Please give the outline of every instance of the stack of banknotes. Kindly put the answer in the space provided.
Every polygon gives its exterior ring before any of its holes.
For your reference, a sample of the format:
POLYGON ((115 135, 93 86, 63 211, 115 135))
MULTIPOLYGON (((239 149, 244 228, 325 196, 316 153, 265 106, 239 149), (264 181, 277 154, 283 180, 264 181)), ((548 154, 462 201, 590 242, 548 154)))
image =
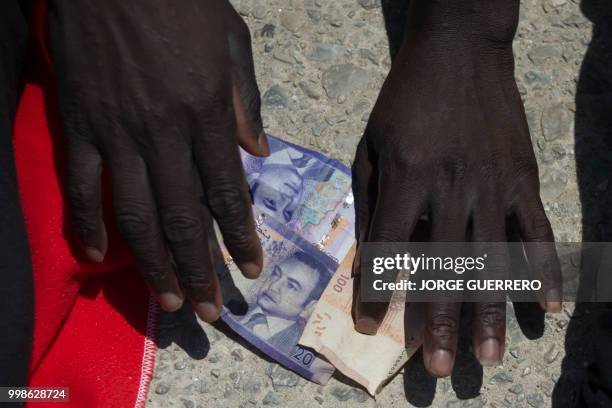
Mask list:
POLYGON ((257 229, 264 251, 264 269, 259 280, 248 280, 243 277, 223 247, 222 253, 225 263, 218 268, 224 300, 223 320, 242 337, 282 365, 315 382, 325 383, 337 369, 375 395, 392 376, 397 373, 421 344, 421 338, 413 337, 409 333, 420 333, 420 314, 415 308, 404 308, 405 300, 400 293, 394 294, 389 311, 376 336, 367 336, 355 331, 351 311, 353 284, 351 268, 355 251, 355 216, 350 170, 342 164, 315 152, 269 136, 271 155, 261 159, 241 152, 245 171, 252 195, 257 229))

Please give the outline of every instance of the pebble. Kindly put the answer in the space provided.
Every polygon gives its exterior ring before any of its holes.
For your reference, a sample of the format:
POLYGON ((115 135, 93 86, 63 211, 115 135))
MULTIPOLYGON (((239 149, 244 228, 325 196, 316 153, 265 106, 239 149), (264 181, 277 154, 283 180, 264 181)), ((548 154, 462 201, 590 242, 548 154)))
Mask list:
POLYGON ((231 355, 235 361, 240 362, 244 361, 244 357, 241 350, 239 349, 234 349, 231 353, 231 355))
POLYGON ((220 374, 220 370, 216 369, 212 369, 210 373, 213 377, 218 378, 219 378, 220 374))
POLYGON ((529 51, 528 56, 532 62, 533 62, 537 65, 540 65, 547 61, 547 60, 551 58, 558 57, 562 54, 559 49, 552 45, 549 44, 545 45, 538 46, 529 51))
POLYGON ((334 65, 322 74, 322 83, 328 97, 335 99, 342 95, 346 97, 352 95, 354 92, 367 86, 370 77, 367 71, 352 64, 348 63, 346 64, 334 65))
POLYGON ((264 94, 262 98, 265 106, 272 108, 286 108, 288 105, 288 98, 286 90, 282 86, 278 85, 272 85, 264 94))
POLYGON ((533 393, 535 394, 531 394, 526 397, 527 403, 531 406, 535 408, 540 408, 544 407, 544 398, 541 394, 537 393, 533 393))
POLYGON ((544 201, 553 201, 563 193, 568 182, 568 175, 562 170, 551 168, 545 169, 541 176, 541 194, 544 201))
POLYGON ((179 361, 174 364, 174 368, 177 370, 183 370, 187 367, 187 363, 184 361, 179 361))
POLYGON ((272 363, 268 366, 267 373, 268 377, 272 380, 273 387, 293 387, 297 385, 299 381, 299 377, 294 373, 285 369, 277 364, 272 363))
POLYGON ((364 9, 369 10, 370 10, 381 7, 381 1, 379 0, 358 0, 358 2, 364 9))
POLYGON ((546 107, 542 113, 541 122, 542 133, 546 141, 551 141, 569 136, 572 123, 572 116, 563 104, 556 104, 551 106, 546 107))
POLYGON ((309 97, 316 100, 320 99, 321 95, 321 93, 316 89, 314 85, 306 81, 300 81, 299 85, 303 92, 309 97))
POLYGON ((322 405, 324 401, 323 397, 322 397, 318 395, 314 397, 315 400, 321 405, 322 405))
POLYGON ((170 388, 168 384, 164 383, 159 383, 155 389, 155 393, 159 395, 162 395, 167 394, 170 388))
POLYGON ((262 401, 263 405, 270 406, 277 406, 281 405, 282 402, 280 398, 277 393, 271 390, 267 393, 262 401))
POLYGON ((531 368, 529 367, 525 367, 525 368, 521 374, 522 377, 525 377, 531 373, 531 368))
POLYGON ((520 383, 516 383, 518 384, 515 384, 509 388, 509 391, 514 394, 519 394, 523 392, 523 385, 520 383))
POLYGON ((316 62, 327 63, 332 62, 338 59, 346 50, 346 48, 337 44, 321 43, 316 45, 312 51, 307 57, 311 60, 316 62))
POLYGON ((560 350, 557 350, 556 346, 553 342, 550 346, 546 353, 544 355, 544 359, 547 364, 551 364, 555 361, 556 361, 560 354, 560 350))
POLYGON ((295 33, 299 31, 306 22, 305 14, 302 10, 301 12, 295 11, 290 11, 286 12, 283 12, 280 19, 281 25, 289 31, 295 33))
POLYGON ((181 401, 183 403, 183 407, 186 408, 193 408, 195 407, 195 403, 193 401, 182 398, 181 401))
POLYGON ((335 397, 338 401, 346 401, 352 398, 352 388, 344 386, 336 386, 331 389, 330 394, 335 397))
POLYGON ((506 383, 513 382, 513 378, 511 374, 506 371, 501 371, 497 373, 490 379, 489 383, 493 385, 493 384, 500 383, 506 383))

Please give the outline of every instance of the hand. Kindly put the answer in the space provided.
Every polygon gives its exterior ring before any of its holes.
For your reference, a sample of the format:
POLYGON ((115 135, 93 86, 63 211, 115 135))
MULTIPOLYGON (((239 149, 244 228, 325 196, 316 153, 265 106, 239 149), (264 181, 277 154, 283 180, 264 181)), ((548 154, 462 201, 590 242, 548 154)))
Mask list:
POLYGON ((86 252, 91 260, 101 262, 107 249, 106 230, 101 216, 100 181, 103 160, 107 162, 111 173, 114 205, 120 230, 129 243, 145 279, 165 310, 178 310, 186 295, 202 320, 213 321, 218 317, 221 305, 219 282, 213 270, 207 232, 216 219, 229 252, 246 277, 256 278, 262 270, 262 250, 255 230, 248 189, 240 159, 238 144, 254 155, 264 156, 270 153, 260 117, 260 95, 256 84, 248 29, 228 1, 155 1, 134 1, 52 0, 49 6, 54 61, 59 81, 60 101, 68 152, 67 192, 74 223, 86 252))
MULTIPOLYGON (((560 269, 554 246, 554 237, 539 196, 538 170, 520 97, 514 80, 512 42, 518 19, 518 1, 427 2, 416 0, 411 7, 407 36, 382 89, 358 149, 354 167, 356 182, 360 242, 409 242, 418 220, 423 216, 427 217, 431 241, 452 242, 502 242, 507 240, 507 220, 517 223, 523 242, 544 244, 526 248, 531 271, 547 290, 542 306, 547 311, 560 311, 560 269)), ((429 303, 427 307, 423 349, 425 367, 434 376, 447 376, 452 372, 457 344, 461 303, 429 303)), ((473 349, 481 364, 496 364, 502 361, 505 338, 505 302, 470 303, 475 309, 475 324, 473 328, 473 349)), ((365 302, 358 293, 354 306, 356 330, 374 335, 389 305, 365 302)), ((360 273, 360 262, 355 262, 355 275, 360 273)))

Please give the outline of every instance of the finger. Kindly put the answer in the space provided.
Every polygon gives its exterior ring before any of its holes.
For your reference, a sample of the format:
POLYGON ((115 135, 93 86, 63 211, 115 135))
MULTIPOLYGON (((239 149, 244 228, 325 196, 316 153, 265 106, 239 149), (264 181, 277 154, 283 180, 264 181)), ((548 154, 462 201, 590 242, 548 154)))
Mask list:
MULTIPOLYGON (((506 238, 506 223, 505 214, 490 203, 483 203, 474 209, 473 230, 472 238, 476 243, 476 256, 487 254, 487 262, 486 269, 477 274, 477 279, 506 279, 509 274, 510 262, 508 249, 504 242, 506 238)), ((491 366, 501 364, 505 350, 506 310, 505 294, 502 299, 495 299, 492 294, 490 299, 484 299, 483 301, 474 303, 474 311, 472 344, 475 356, 483 366, 491 366)), ((482 194, 481 197, 490 197, 492 194, 482 194)))
POLYGON ((527 199, 521 199, 516 206, 515 215, 519 225, 531 273, 542 281, 542 291, 543 295, 540 303, 543 309, 548 312, 561 312, 562 279, 560 265, 555 247, 553 231, 538 195, 532 195, 527 199))
POLYGON ((440 303, 428 303, 426 307, 426 322, 423 343, 423 357, 425 366, 429 373, 437 377, 446 377, 452 373, 457 350, 461 303, 456 302, 448 303, 440 303))
POLYGON ((375 153, 368 150, 367 141, 367 136, 364 134, 358 145, 354 162, 352 168, 352 188, 355 195, 355 207, 357 231, 357 240, 367 239, 367 232, 369 229, 369 224, 376 200, 377 192, 377 178, 374 174, 375 168, 373 161, 375 153))
MULTIPOLYGON (((416 224, 425 207, 425 193, 419 189, 417 183, 409 182, 391 174, 387 174, 380 178, 380 187, 378 193, 378 197, 368 233, 367 242, 408 242, 416 224)), ((366 302, 363 298, 360 288, 358 285, 353 307, 356 331, 366 334, 375 334, 383 320, 389 306, 388 302, 366 302)), ((360 276, 362 272, 358 270, 354 273, 360 276)), ((368 277, 359 277, 363 279, 368 277)))
POLYGON ((102 219, 101 192, 102 159, 96 147, 88 142, 79 140, 70 140, 67 144, 68 157, 67 176, 67 194, 75 229, 86 254, 91 261, 102 262, 107 251, 108 246, 106 229, 102 219))
POLYGON ((167 311, 176 311, 182 306, 183 298, 168 250, 165 246, 153 195, 148 179, 146 166, 142 158, 133 153, 128 155, 123 152, 114 152, 109 158, 113 190, 113 204, 117 218, 119 229, 131 248, 136 261, 145 280, 154 294, 158 299, 162 308, 167 311))
POLYGON ((171 161, 166 155, 156 156, 153 160, 149 160, 149 171, 166 244, 170 250, 185 294, 192 302, 194 310, 203 321, 212 322, 218 318, 222 305, 220 286, 212 264, 210 248, 206 232, 212 223, 209 214, 203 210, 198 191, 201 191, 196 169, 192 160, 189 147, 180 137, 168 137, 163 139, 164 146, 158 146, 159 151, 173 152, 171 161))
MULTIPOLYGON (((460 317, 461 303, 457 302, 432 302, 427 304, 426 311, 426 322, 423 347, 423 356, 426 369, 433 375, 437 377, 446 377, 452 373, 457 352, 460 317)), ((438 182, 434 196, 437 198, 430 203, 431 234, 432 242, 464 242, 467 237, 469 214, 469 203, 461 191, 453 189, 450 183, 438 182)), ((459 250, 459 247, 449 247, 450 251, 459 250)), ((445 253, 446 256, 454 254, 445 253)))
POLYGON ((263 254, 260 242, 256 232, 249 191, 247 185, 235 135, 232 109, 227 109, 224 115, 217 114, 214 121, 208 120, 202 129, 203 137, 198 137, 194 142, 194 151, 196 162, 203 185, 206 202, 211 213, 217 222, 221 231, 225 245, 237 265, 246 278, 257 278, 261 272, 263 264, 263 254))
POLYGON ((232 10, 234 18, 230 20, 230 27, 228 35, 229 50, 232 63, 232 98, 236 121, 236 128, 239 145, 251 154, 258 156, 268 156, 270 152, 267 137, 264 131, 261 115, 261 98, 256 79, 251 44, 251 37, 247 26, 236 12, 232 10))

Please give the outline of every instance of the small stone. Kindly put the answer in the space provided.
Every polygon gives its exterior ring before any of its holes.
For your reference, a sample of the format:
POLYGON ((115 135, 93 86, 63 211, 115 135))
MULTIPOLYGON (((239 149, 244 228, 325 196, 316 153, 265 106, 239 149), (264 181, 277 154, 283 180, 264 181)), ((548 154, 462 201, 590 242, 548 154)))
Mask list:
POLYGON ((516 384, 515 384, 509 388, 509 391, 514 394, 519 394, 523 392, 523 385, 519 383, 518 383, 516 384))
POLYGON ((369 395, 362 389, 357 388, 353 388, 352 391, 352 399, 360 403, 363 403, 369 400, 369 395))
POLYGON ((531 373, 531 368, 529 367, 525 367, 525 368, 521 374, 522 377, 525 377, 531 373))
POLYGON ((283 27, 290 31, 294 33, 298 32, 305 23, 306 21, 304 12, 289 11, 282 13, 280 20, 283 27))
POLYGON ((195 403, 193 401, 182 398, 181 401, 183 403, 183 407, 186 408, 193 408, 195 407, 195 403))
POLYGON ((371 10, 376 8, 380 8, 381 4, 380 0, 358 0, 358 2, 363 8, 367 10, 371 10))
POLYGON ((174 368, 177 370, 184 370, 187 366, 187 364, 183 361, 179 361, 174 364, 174 368))
POLYGON ((265 18, 268 13, 269 10, 265 1, 266 0, 254 0, 252 6, 251 11, 251 15, 256 19, 261 19, 265 18))
POLYGON ((162 395, 167 394, 170 388, 166 383, 161 383, 159 384, 158 384, 155 390, 155 393, 159 395, 162 395))
POLYGON ((213 377, 218 378, 219 378, 220 374, 220 370, 216 369, 212 369, 210 373, 213 377))
POLYGON ((243 391, 250 394, 256 394, 260 391, 262 386, 260 382, 258 380, 251 378, 247 378, 242 385, 242 387, 243 391))
POLYGON ((309 55, 308 53, 308 58, 313 61, 326 63, 331 62, 335 60, 346 51, 345 47, 335 44, 322 43, 316 45, 313 50, 309 55))
POLYGON ((320 99, 321 95, 321 94, 314 86, 314 85, 306 81, 300 81, 299 85, 303 92, 309 97, 316 100, 320 99))
POLYGON ((299 377, 294 373, 283 368, 277 364, 271 363, 268 367, 267 374, 272 381, 273 387, 293 387, 297 385, 299 381, 299 377))
POLYGON ((568 324, 568 320, 566 319, 562 319, 558 321, 557 322, 557 326, 562 329, 564 329, 568 324))
POLYGON ((266 37, 270 38, 274 37, 275 33, 275 26, 272 24, 268 23, 263 26, 260 32, 262 37, 266 37))
POLYGON ((318 395, 313 398, 321 405, 322 405, 324 401, 323 397, 322 397, 318 395))
POLYGON ((281 400, 277 393, 271 390, 266 395, 262 401, 263 405, 270 406, 277 406, 281 405, 281 400))
POLYGON ((288 104, 288 98, 287 93, 284 88, 279 85, 273 85, 264 93, 263 97, 263 101, 264 105, 273 108, 286 108, 288 104))
POLYGON ((547 364, 549 364, 553 363, 557 359, 560 354, 560 351, 556 349, 556 345, 555 344, 551 344, 551 345, 547 351, 544 355, 544 359, 547 364))
POLYGON ((520 358, 520 348, 518 347, 511 347, 509 351, 512 356, 517 359, 520 358))
POLYGON ((215 364, 219 362, 220 361, 220 357, 218 353, 213 353, 208 357, 208 361, 211 363, 215 364))
POLYGON ((371 50, 367 49, 359 49, 359 54, 361 58, 369 61, 373 64, 375 65, 379 65, 378 59, 374 53, 371 50))
POLYGON ((562 6, 566 4, 566 0, 550 0, 553 7, 558 7, 562 6))
POLYGON ((204 394, 209 392, 208 383, 203 379, 199 379, 193 383, 193 390, 201 394, 204 394))
POLYGON ((491 384, 502 383, 506 383, 513 382, 513 378, 511 374, 505 371, 500 371, 491 378, 489 382, 491 384))
POLYGON ((528 52, 528 56, 531 61, 537 65, 540 65, 547 61, 548 59, 561 56, 560 50, 556 47, 552 45, 546 44, 548 45, 542 45, 534 48, 528 52))
POLYGON ((223 395, 225 399, 230 398, 234 395, 234 391, 232 387, 228 384, 226 384, 225 387, 224 393, 223 395))
POLYGON ((327 95, 331 98, 337 98, 342 95, 346 97, 350 96, 357 90, 365 88, 369 81, 370 77, 367 71, 354 65, 349 63, 349 64, 334 65, 322 74, 322 83, 327 95))
POLYGON ((343 386, 334 386, 330 392, 337 400, 342 401, 346 401, 352 398, 352 388, 343 386))
POLYGON ((306 12, 310 19, 315 22, 319 22, 321 19, 322 15, 320 11, 316 9, 308 9, 306 12))
POLYGON ((527 396, 526 400, 529 405, 535 408, 539 408, 544 407, 544 398, 541 394, 535 393, 527 396))
POLYGON ((240 362, 244 361, 244 357, 241 350, 239 349, 234 349, 231 353, 231 355, 235 361, 240 362))
POLYGON ((563 193, 565 189, 568 182, 568 176, 564 171, 556 169, 546 169, 541 176, 541 188, 542 198, 546 201, 552 201, 554 200, 563 193))
POLYGON ((328 128, 328 124, 325 122, 323 121, 319 121, 321 122, 317 122, 311 129, 313 135, 317 137, 321 136, 322 132, 326 129, 328 128))
POLYGON ((572 116, 569 111, 563 104, 555 104, 544 109, 541 119, 541 126, 543 135, 546 141, 551 141, 568 136, 571 128, 572 116))

